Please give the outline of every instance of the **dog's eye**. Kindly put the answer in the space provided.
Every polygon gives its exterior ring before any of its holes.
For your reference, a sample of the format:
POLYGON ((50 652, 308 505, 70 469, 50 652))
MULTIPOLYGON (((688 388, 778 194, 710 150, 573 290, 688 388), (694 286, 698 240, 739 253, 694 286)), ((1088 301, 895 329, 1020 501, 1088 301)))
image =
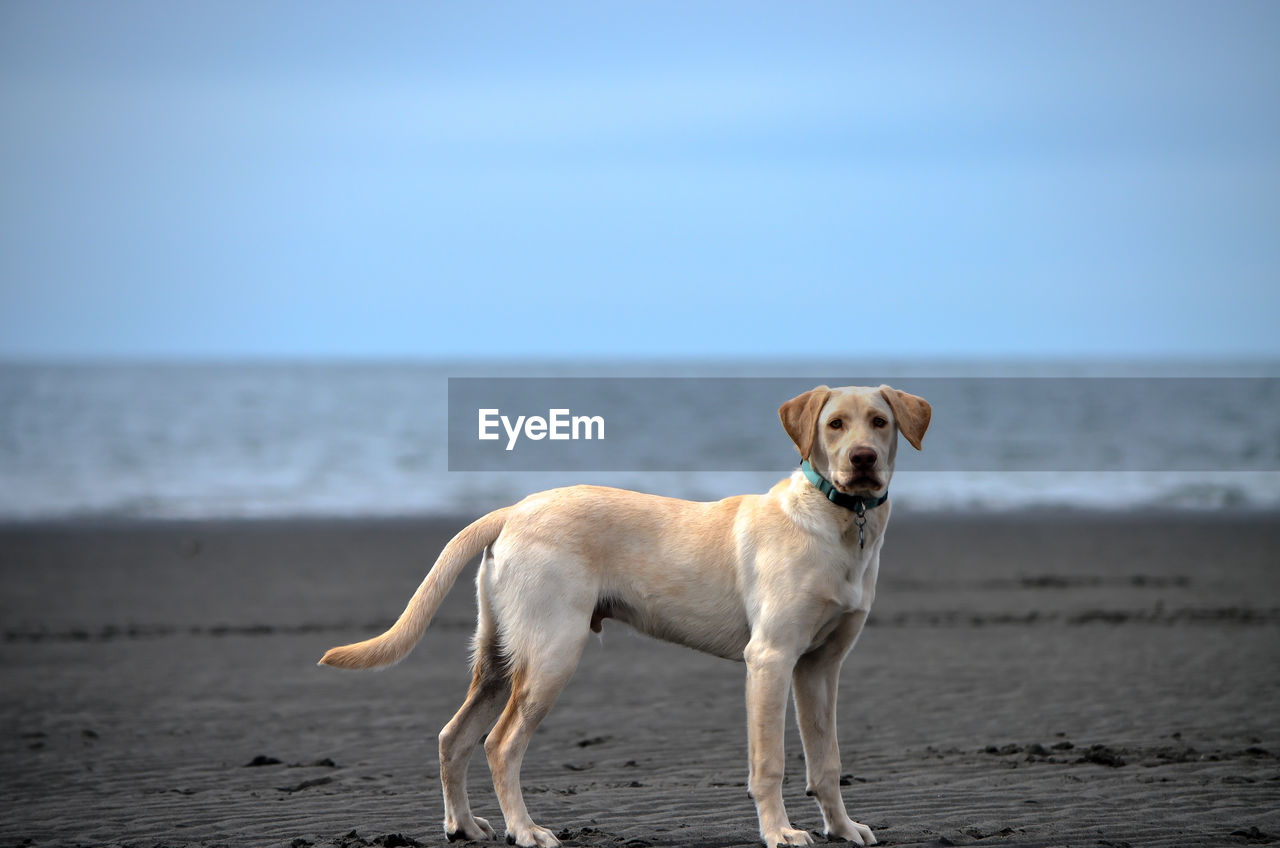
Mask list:
POLYGON ((839 418, 835 418, 830 421, 828 426, 832 429, 841 429, 843 425, 843 420, 839 418))
POLYGON ((872 423, 875 428, 882 428, 887 426, 887 420, 878 416, 873 419, 872 423))

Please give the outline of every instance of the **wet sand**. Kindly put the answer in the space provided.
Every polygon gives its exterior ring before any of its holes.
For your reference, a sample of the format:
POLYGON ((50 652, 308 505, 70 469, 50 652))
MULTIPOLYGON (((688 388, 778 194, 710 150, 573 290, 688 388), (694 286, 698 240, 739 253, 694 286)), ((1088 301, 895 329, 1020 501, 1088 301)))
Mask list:
MULTIPOLYGON (((466 650, 475 610, 470 570, 457 585, 425 638, 402 664, 385 672, 355 673, 315 667, 325 648, 374 634, 394 619, 441 547, 466 519, 25 525, 0 528, 0 764, 0 845, 325 846, 444 844, 435 737, 467 690, 466 650)), ((1280 839, 1280 515, 895 517, 886 546, 876 608, 842 675, 840 729, 848 807, 887 845, 1244 845, 1280 839)), ((522 774, 530 811, 571 846, 747 846, 757 844, 754 809, 747 797, 743 666, 649 640, 610 620, 530 747, 522 774)), ((816 806, 806 797, 798 734, 788 727, 785 797, 796 826, 821 828, 816 806)), ((476 754, 469 783, 476 813, 501 823, 482 753, 476 754)))

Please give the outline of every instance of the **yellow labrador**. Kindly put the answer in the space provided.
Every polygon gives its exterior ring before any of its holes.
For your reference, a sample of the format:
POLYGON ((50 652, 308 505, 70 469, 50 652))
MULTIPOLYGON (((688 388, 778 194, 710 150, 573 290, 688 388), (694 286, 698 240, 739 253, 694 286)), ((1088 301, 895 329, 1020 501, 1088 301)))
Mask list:
POLYGON ((860 633, 874 597, 880 552, 890 511, 887 497, 899 432, 918 450, 932 413, 926 400, 888 387, 819 387, 782 404, 778 414, 803 459, 801 468, 766 493, 700 503, 602 487, 576 486, 537 493, 475 521, 449 542, 395 624, 377 638, 328 650, 320 664, 349 668, 373 668, 397 662, 413 648, 464 566, 481 550, 473 679, 464 704, 439 735, 446 832, 449 840, 495 838, 494 828, 471 812, 466 786, 467 763, 482 735, 509 842, 521 846, 558 846, 554 833, 532 822, 522 796, 519 769, 531 736, 573 673, 590 630, 599 630, 604 617, 620 620, 647 634, 746 664, 750 794, 757 807, 761 837, 767 846, 811 844, 810 832, 791 827, 782 799, 784 720, 789 689, 794 697, 807 765, 807 788, 820 807, 827 836, 873 845, 871 829, 849 818, 841 794, 835 710, 840 665, 860 633))

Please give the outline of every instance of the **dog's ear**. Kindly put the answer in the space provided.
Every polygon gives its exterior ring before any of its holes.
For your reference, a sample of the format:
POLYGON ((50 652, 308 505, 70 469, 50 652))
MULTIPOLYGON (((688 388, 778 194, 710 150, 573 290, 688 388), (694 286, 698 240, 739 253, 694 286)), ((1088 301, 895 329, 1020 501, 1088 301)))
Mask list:
POLYGON ((896 390, 887 385, 882 385, 879 390, 892 409, 900 432, 915 449, 920 450, 922 441, 931 419, 931 405, 921 397, 896 390))
POLYGON ((831 393, 829 388, 823 384, 784 403, 779 409, 779 416, 786 431, 797 447, 803 460, 807 460, 810 455, 816 431, 817 418, 831 393))

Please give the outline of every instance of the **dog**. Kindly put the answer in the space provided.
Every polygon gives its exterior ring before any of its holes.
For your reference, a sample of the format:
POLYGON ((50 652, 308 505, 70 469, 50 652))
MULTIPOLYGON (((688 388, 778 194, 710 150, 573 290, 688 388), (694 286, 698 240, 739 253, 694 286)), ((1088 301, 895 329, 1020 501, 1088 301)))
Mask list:
POLYGON ((395 624, 379 637, 329 650, 319 664, 356 670, 395 664, 414 647, 466 563, 483 551, 477 579, 478 611, 471 684, 464 704, 438 736, 447 839, 496 839, 494 827, 471 811, 466 786, 467 762, 482 737, 509 843, 528 848, 560 845, 552 831, 533 823, 521 795, 520 766, 531 736, 575 670, 589 632, 599 632, 606 617, 625 622, 642 633, 746 664, 750 795, 757 808, 760 836, 766 846, 812 844, 811 833, 791 826, 782 798, 784 723, 788 693, 792 689, 807 767, 807 794, 817 799, 827 836, 863 845, 877 842, 870 828, 849 818, 840 790, 841 765, 836 734, 836 699, 841 663, 859 636, 873 602, 899 433, 919 451, 932 411, 925 399, 888 387, 817 387, 783 403, 778 413, 802 460, 800 468, 762 495, 743 495, 705 504, 597 486, 574 486, 537 493, 478 519, 449 542, 395 624))

